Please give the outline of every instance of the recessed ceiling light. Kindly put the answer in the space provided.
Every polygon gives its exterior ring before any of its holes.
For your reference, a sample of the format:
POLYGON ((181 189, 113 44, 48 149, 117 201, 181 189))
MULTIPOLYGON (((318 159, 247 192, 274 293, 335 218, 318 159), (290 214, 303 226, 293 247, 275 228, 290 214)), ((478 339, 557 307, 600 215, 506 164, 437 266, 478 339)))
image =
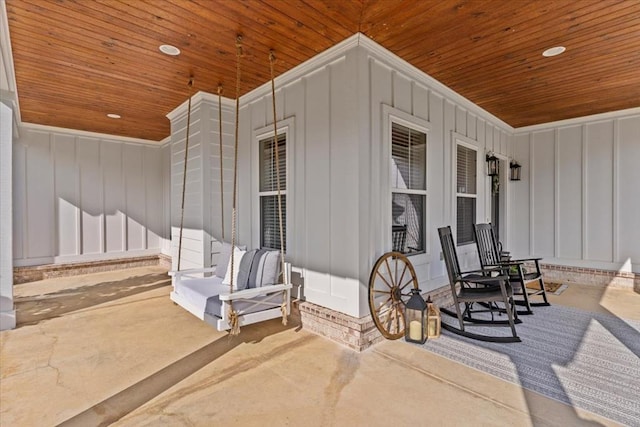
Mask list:
POLYGON ((159 47, 159 50, 166 55, 175 56, 179 55, 181 53, 180 49, 174 46, 165 44, 159 47))
POLYGON ((563 46, 556 46, 558 47, 553 47, 546 50, 541 54, 546 57, 550 57, 562 54, 567 49, 563 46))
POLYGON ((108 113, 110 114, 107 114, 107 117, 114 119, 120 119, 121 117, 120 115, 112 113, 108 113))

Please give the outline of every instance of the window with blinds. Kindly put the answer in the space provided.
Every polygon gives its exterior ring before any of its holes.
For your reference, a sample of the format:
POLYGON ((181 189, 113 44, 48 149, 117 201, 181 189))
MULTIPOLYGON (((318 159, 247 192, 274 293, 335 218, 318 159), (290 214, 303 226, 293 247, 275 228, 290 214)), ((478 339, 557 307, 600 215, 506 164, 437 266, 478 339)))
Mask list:
POLYGON ((392 217, 392 232, 393 250, 405 253, 419 253, 425 251, 425 224, 426 192, 426 133, 392 122, 391 131, 391 181, 392 203, 391 209, 392 217))
POLYGON ((259 186, 260 212, 260 247, 265 248, 286 251, 286 134, 279 134, 277 144, 274 144, 274 138, 270 137, 259 141, 259 175, 260 179, 259 186), (284 246, 280 240, 280 229, 277 192, 278 188, 278 180, 280 184, 282 219, 284 246), (274 148, 277 149, 278 164, 276 168, 276 154, 274 148))
POLYGON ((477 185, 477 151, 471 148, 461 145, 457 145, 457 177, 456 181, 457 189, 457 205, 456 214, 457 218, 456 222, 457 226, 457 244, 460 245, 474 243, 473 223, 475 223, 476 213, 477 185))

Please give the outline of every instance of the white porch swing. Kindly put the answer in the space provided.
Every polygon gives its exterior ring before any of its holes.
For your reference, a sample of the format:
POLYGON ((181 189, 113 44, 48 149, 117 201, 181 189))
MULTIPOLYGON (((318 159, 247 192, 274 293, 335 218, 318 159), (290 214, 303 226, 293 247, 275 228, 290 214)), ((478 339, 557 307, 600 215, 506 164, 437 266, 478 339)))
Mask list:
MULTIPOLYGON (((274 119, 274 144, 272 144, 275 160, 280 238, 280 250, 259 250, 245 251, 236 246, 237 174, 238 153, 240 78, 240 58, 242 54, 241 36, 237 36, 236 45, 237 56, 235 137, 234 152, 234 169, 231 243, 223 243, 217 266, 211 268, 180 270, 189 136, 191 105, 191 95, 188 104, 182 195, 182 205, 177 270, 171 272, 173 289, 170 295, 171 300, 197 317, 216 327, 220 331, 229 330, 231 335, 238 335, 242 326, 280 317, 286 326, 290 308, 291 284, 290 280, 291 266, 285 262, 282 251, 284 234, 283 229, 280 178, 277 144, 278 138, 277 132, 274 76, 273 65, 275 58, 272 50, 269 55, 274 119)), ((222 201, 222 147, 221 86, 218 90, 219 110, 219 130, 221 183, 221 208, 224 212, 222 201)), ((222 238, 224 241, 224 220, 222 220, 222 238)), ((189 80, 189 86, 193 87, 193 80, 189 80)))

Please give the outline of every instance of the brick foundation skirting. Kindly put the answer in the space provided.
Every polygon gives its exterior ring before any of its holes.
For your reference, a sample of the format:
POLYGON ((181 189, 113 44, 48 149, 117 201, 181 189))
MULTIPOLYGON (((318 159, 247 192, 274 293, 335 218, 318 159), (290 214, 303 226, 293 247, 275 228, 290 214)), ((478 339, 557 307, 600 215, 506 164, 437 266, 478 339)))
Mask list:
MULTIPOLYGON (((640 293, 640 274, 629 272, 621 272, 609 270, 581 267, 565 266, 541 263, 540 265, 543 275, 543 279, 552 282, 571 284, 572 283, 577 284, 632 289, 640 293)), ((535 268, 532 264, 529 268, 535 268)))
MULTIPOLYGON (((377 329, 370 314, 362 318, 358 318, 305 301, 299 304, 299 308, 302 327, 307 330, 313 332, 360 352, 385 339, 377 329)), ((447 307, 453 304, 449 284, 426 294, 425 299, 428 294, 437 305, 447 307)))
POLYGON ((171 266, 171 258, 164 254, 146 256, 94 261, 62 264, 50 264, 34 266, 18 267, 14 267, 13 272, 13 276, 14 284, 18 284, 58 277, 65 277, 93 273, 118 270, 128 268, 159 265, 169 269, 171 266))

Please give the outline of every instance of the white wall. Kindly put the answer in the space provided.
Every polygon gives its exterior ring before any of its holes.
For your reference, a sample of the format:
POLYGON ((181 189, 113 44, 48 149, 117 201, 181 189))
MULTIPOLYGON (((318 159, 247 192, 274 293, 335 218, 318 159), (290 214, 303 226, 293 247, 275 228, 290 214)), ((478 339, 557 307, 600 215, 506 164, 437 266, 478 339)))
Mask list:
POLYGON ((14 235, 13 248, 14 264, 18 266, 91 260, 159 253, 166 234, 163 211, 163 165, 161 144, 128 139, 31 125, 21 127, 20 137, 14 145, 13 177, 14 187, 14 235))
MULTIPOLYGON (((489 178, 483 173, 485 149, 508 155, 511 129, 506 125, 362 36, 356 36, 289 73, 276 82, 277 119, 280 124, 287 123, 293 129, 288 148, 287 225, 287 257, 304 278, 304 296, 309 301, 357 317, 368 315, 367 290, 370 271, 377 257, 390 250, 391 217, 388 180, 389 162, 385 156, 385 140, 382 134, 383 106, 429 122, 428 145, 428 168, 427 225, 428 253, 413 257, 421 287, 425 292, 445 284, 445 274, 436 227, 455 224, 453 173, 456 137, 479 148, 479 166, 478 221, 483 222, 490 217, 488 201, 489 178)), ((258 167, 255 163, 257 146, 256 133, 273 125, 271 96, 267 85, 241 99, 239 170, 239 208, 240 242, 252 247, 259 246, 259 219, 257 204, 258 167)), ((466 264, 477 263, 474 246, 461 247, 466 264)))
MULTIPOLYGON (((217 258, 217 241, 221 239, 222 231, 220 201, 220 193, 218 99, 210 94, 200 92, 192 97, 191 112, 189 122, 189 139, 186 184, 183 183, 188 111, 188 100, 168 115, 171 122, 171 156, 170 161, 172 253, 173 268, 177 270, 181 220, 183 225, 180 269, 209 267, 217 258), (184 219, 182 211, 182 201, 183 185, 185 189, 184 219)), ((235 113, 231 106, 236 103, 224 98, 223 109, 223 155, 225 210, 225 239, 230 242, 233 173, 233 152, 235 113)))
POLYGON ((12 249, 12 168, 11 161, 12 157, 13 127, 13 113, 11 108, 0 101, 0 330, 11 329, 16 326, 16 319, 13 298, 13 272, 12 249))
POLYGON ((514 138, 514 157, 523 164, 522 181, 511 184, 511 212, 509 248, 517 255, 543 256, 545 262, 558 264, 615 270, 640 272, 640 147, 640 116, 638 109, 519 129, 514 138))

